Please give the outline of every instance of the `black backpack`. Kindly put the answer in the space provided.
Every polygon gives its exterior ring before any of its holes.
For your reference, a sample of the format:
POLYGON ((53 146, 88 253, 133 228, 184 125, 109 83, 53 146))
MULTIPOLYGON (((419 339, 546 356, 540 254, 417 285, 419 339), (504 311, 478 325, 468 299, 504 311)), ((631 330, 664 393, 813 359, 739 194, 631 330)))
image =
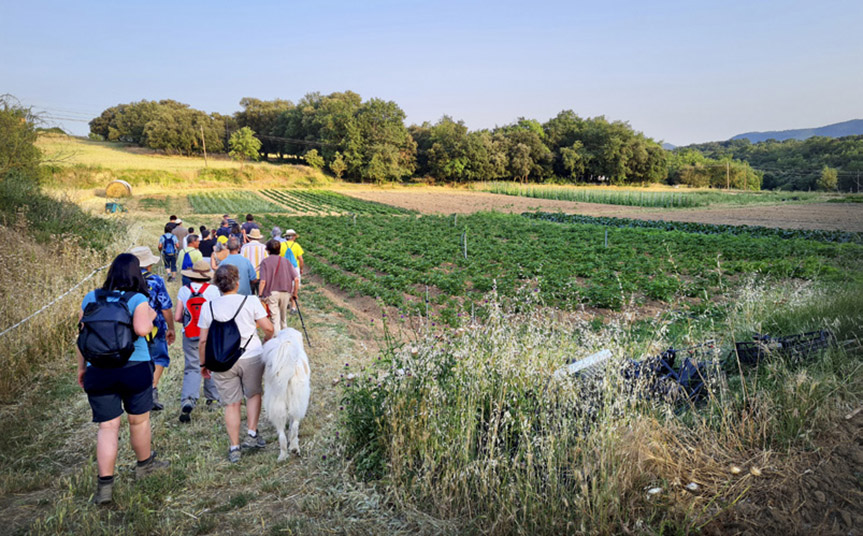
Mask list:
POLYGON ((229 370, 242 355, 255 334, 253 333, 245 345, 241 346, 242 342, 240 332, 235 320, 249 296, 245 296, 235 315, 228 321, 217 321, 213 315, 212 300, 209 304, 212 320, 208 333, 205 350, 205 361, 204 365, 209 371, 222 372, 229 370))
POLYGON ((128 302, 137 293, 125 291, 118 301, 110 302, 106 299, 114 293, 99 288, 95 292, 95 301, 87 305, 80 320, 77 345, 84 358, 94 366, 101 368, 117 368, 125 366, 134 351, 134 342, 138 338, 134 331, 132 316, 128 309, 128 302))

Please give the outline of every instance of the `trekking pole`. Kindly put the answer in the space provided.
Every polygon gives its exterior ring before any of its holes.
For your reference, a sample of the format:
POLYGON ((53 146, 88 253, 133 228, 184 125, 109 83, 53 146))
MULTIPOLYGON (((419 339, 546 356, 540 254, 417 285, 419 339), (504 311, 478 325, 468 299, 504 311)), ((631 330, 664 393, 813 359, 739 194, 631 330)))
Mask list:
POLYGON ((300 319, 303 330, 310 349, 312 346, 304 321, 298 301, 295 298, 294 302, 297 308, 297 312, 300 319))

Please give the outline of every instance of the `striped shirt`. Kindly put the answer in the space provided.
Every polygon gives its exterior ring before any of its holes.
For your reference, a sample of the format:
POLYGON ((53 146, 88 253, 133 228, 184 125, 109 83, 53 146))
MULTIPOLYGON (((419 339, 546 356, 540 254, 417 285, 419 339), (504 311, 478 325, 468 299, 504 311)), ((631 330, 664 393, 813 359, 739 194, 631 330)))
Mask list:
POLYGON ((243 246, 240 253, 242 256, 249 260, 255 269, 258 278, 260 274, 260 262, 267 256, 266 247, 262 243, 256 240, 253 240, 243 246))

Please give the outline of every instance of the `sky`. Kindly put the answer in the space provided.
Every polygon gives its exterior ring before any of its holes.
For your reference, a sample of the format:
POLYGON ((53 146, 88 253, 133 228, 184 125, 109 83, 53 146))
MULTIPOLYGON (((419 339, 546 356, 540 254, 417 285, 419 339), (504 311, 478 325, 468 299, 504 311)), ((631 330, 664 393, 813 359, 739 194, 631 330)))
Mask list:
POLYGON ((109 106, 140 100, 175 99, 207 112, 234 113, 243 97, 297 101, 309 92, 355 91, 363 97, 395 101, 407 114, 407 124, 435 122, 446 114, 474 129, 505 125, 524 117, 545 121, 566 109, 582 116, 624 121, 651 138, 677 145, 727 139, 742 132, 813 127, 863 117, 863 1, 663 0, 437 2, 404 0, 203 2, 150 0, 144 2, 0 0, 0 94, 10 94, 44 115, 47 126, 58 125, 75 134, 87 134, 87 121, 109 106))

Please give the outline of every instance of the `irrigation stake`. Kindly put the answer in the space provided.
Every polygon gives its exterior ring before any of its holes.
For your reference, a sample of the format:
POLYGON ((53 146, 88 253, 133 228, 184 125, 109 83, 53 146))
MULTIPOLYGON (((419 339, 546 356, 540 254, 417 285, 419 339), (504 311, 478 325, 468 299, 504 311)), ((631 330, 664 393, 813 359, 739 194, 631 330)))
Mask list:
POLYGON ((353 216, 353 225, 356 226, 356 219, 357 215, 355 213, 353 216))
POLYGON ((468 257, 467 252, 467 230, 466 228, 463 234, 464 257, 466 261, 468 257))

